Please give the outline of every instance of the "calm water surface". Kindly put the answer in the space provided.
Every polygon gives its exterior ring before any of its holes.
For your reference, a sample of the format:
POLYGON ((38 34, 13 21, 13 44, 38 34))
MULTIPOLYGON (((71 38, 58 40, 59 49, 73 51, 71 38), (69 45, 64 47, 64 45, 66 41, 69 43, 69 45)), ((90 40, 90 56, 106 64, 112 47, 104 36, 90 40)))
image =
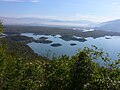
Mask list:
POLYGON ((27 44, 28 46, 32 48, 33 51, 39 55, 44 56, 50 58, 54 56, 55 57, 57 57, 63 55, 67 55, 71 56, 75 54, 78 50, 80 48, 87 47, 91 47, 91 45, 95 45, 99 48, 104 50, 102 51, 108 52, 111 58, 113 59, 117 59, 117 55, 120 51, 120 37, 118 36, 112 36, 111 39, 105 39, 105 37, 102 37, 94 39, 92 37, 86 38, 88 40, 84 42, 75 41, 71 40, 69 41, 65 41, 59 37, 61 36, 59 35, 54 36, 48 35, 35 35, 32 33, 23 33, 21 34, 29 37, 34 37, 32 38, 37 39, 44 36, 44 37, 48 37, 48 40, 52 40, 54 44, 55 43, 59 43, 63 45, 62 46, 56 47, 52 47, 51 44, 45 44, 33 42, 27 44), (78 44, 74 46, 69 45, 72 43, 78 44))

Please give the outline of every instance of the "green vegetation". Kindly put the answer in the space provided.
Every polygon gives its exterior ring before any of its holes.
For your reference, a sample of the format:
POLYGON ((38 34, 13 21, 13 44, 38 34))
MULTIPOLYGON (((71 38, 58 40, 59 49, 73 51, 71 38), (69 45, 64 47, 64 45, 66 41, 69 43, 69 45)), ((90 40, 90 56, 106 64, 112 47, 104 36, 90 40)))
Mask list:
POLYGON ((3 32, 3 27, 1 19, 0 22, 0 33, 3 32))
POLYGON ((41 58, 37 58, 35 57, 31 58, 34 60, 30 60, 26 57, 28 56, 19 56, 14 53, 14 56, 11 55, 7 50, 4 45, 1 45, 0 48, 0 90, 105 90, 109 89, 114 90, 119 90, 120 86, 120 67, 119 69, 120 62, 119 60, 114 63, 110 64, 109 62, 109 58, 103 55, 103 52, 95 47, 93 49, 85 48, 84 49, 79 51, 76 55, 71 58, 67 57, 69 56, 64 56, 57 58, 59 59, 54 59, 50 61, 47 61, 41 58), (105 61, 106 65, 106 67, 98 66, 100 65, 92 61, 95 60, 100 59, 100 57, 105 61))
POLYGON ((107 54, 103 54, 105 53, 100 49, 94 46, 91 49, 86 47, 84 49, 80 49, 78 53, 72 57, 71 58, 67 56, 62 56, 58 58, 53 58, 53 60, 49 61, 36 55, 36 56, 28 49, 26 50, 24 49, 28 47, 25 47, 20 43, 8 41, 8 40, 1 39, 0 44, 0 90, 119 90, 120 88, 120 59, 119 59, 112 63, 110 63, 110 59, 107 54), (101 59, 104 61, 105 65, 101 66, 97 63, 95 63, 95 60, 99 60, 101 59), (29 50, 30 54, 26 51, 29 50), (12 47, 12 52, 11 50, 12 47))

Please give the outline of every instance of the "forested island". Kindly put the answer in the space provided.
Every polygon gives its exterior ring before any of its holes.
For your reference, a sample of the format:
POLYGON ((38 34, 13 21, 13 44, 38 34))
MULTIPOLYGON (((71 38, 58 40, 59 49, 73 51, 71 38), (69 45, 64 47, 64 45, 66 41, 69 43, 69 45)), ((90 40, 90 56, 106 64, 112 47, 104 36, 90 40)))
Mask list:
MULTIPOLYGON (((38 55, 34 53, 32 49, 26 45, 26 43, 35 40, 32 38, 23 36, 19 36, 20 31, 18 29, 22 28, 24 27, 19 27, 16 32, 15 35, 18 34, 15 38, 15 36, 10 36, 2 38, 0 38, 0 90, 119 90, 120 88, 120 59, 116 60, 112 63, 109 61, 111 60, 108 54, 105 53, 100 49, 95 46, 92 46, 92 48, 88 48, 86 47, 82 49, 80 49, 78 53, 71 57, 65 55, 57 58, 53 58, 52 61, 45 57, 39 56, 38 55), (95 62, 95 61, 101 59, 105 62, 104 66, 98 65, 100 64, 95 62)), ((6 27, 5 26, 5 31, 2 29, 4 29, 2 23, 0 23, 0 31, 2 35, 2 32, 6 32, 13 35, 12 30, 12 25, 10 28, 6 27), (11 30, 8 32, 9 28, 11 30)), ((60 34, 61 36, 59 29, 58 32, 51 32, 54 34, 60 34)), ((48 39, 44 37, 39 39, 39 41, 48 39)), ((41 34, 46 34, 51 33, 44 30, 45 31, 41 34)), ((26 31, 24 32, 30 32, 31 27, 29 29, 25 29, 26 31)), ((100 36, 104 36, 106 34, 102 33, 99 33, 100 36)), ((67 31, 63 30, 64 32, 63 36, 67 36, 65 32, 67 31)), ((93 33, 95 32, 91 32, 91 35, 98 35, 93 33)), ((71 38, 71 34, 69 33, 68 37, 71 38)), ((89 36, 88 34, 84 34, 83 36, 89 36)), ((111 34, 115 34, 119 35, 119 33, 113 33, 111 34)), ((38 32, 40 30, 36 30, 34 31, 38 32)), ((84 33, 78 33, 81 35, 84 33)), ((98 36, 94 36, 95 39, 98 36)), ((55 44, 56 47, 59 44, 55 44)), ((23 29, 22 33, 25 30, 23 29)), ((71 32, 73 33, 74 32, 75 34, 75 31, 71 32)), ((76 44, 72 44, 70 45, 74 45, 76 44)), ((68 38, 64 38, 67 39, 68 41, 68 38)), ((53 30, 52 28, 51 31, 53 30)), ((77 32, 76 35, 77 37, 77 32)))

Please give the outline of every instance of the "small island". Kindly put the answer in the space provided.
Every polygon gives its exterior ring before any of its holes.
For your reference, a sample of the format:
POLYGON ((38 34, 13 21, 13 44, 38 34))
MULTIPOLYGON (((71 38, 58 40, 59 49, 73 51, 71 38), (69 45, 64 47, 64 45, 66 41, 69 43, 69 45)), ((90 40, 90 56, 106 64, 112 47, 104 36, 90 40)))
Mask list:
POLYGON ((62 37, 59 37, 62 39, 66 41, 70 41, 70 40, 82 42, 88 41, 86 39, 82 37, 80 38, 75 37, 70 35, 62 35, 62 37))
POLYGON ((78 44, 72 43, 69 45, 74 46, 78 44))
POLYGON ((58 47, 63 45, 59 43, 55 43, 50 45, 53 47, 58 47))
POLYGON ((48 37, 40 37, 39 40, 46 39, 48 39, 48 37))
POLYGON ((46 40, 49 38, 47 37, 41 37, 38 39, 34 41, 37 43, 49 44, 53 42, 50 40, 46 40))
POLYGON ((105 36, 105 39, 113 39, 109 36, 105 36))

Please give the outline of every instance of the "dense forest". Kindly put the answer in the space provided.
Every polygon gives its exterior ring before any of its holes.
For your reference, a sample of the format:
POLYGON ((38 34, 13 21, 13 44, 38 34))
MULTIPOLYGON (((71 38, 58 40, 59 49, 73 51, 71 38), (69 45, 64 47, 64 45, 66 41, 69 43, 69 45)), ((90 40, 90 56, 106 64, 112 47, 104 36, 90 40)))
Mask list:
MULTIPOLYGON (((92 46, 92 48, 89 48, 85 47, 84 49, 80 49, 78 53, 75 55, 71 57, 65 55, 58 58, 53 58, 52 60, 48 60, 33 53, 33 51, 28 47, 20 43, 10 41, 6 39, 2 38, 0 40, 0 90, 119 90, 120 88, 120 58, 118 55, 118 60, 114 60, 116 61, 112 63, 110 61, 109 55, 104 53, 103 51, 95 46, 92 46), (100 60, 101 59, 105 62, 104 66, 102 66, 95 62, 96 60, 100 60)), ((1 35, 4 29, 2 23, 0 23, 0 29, 1 35)))

